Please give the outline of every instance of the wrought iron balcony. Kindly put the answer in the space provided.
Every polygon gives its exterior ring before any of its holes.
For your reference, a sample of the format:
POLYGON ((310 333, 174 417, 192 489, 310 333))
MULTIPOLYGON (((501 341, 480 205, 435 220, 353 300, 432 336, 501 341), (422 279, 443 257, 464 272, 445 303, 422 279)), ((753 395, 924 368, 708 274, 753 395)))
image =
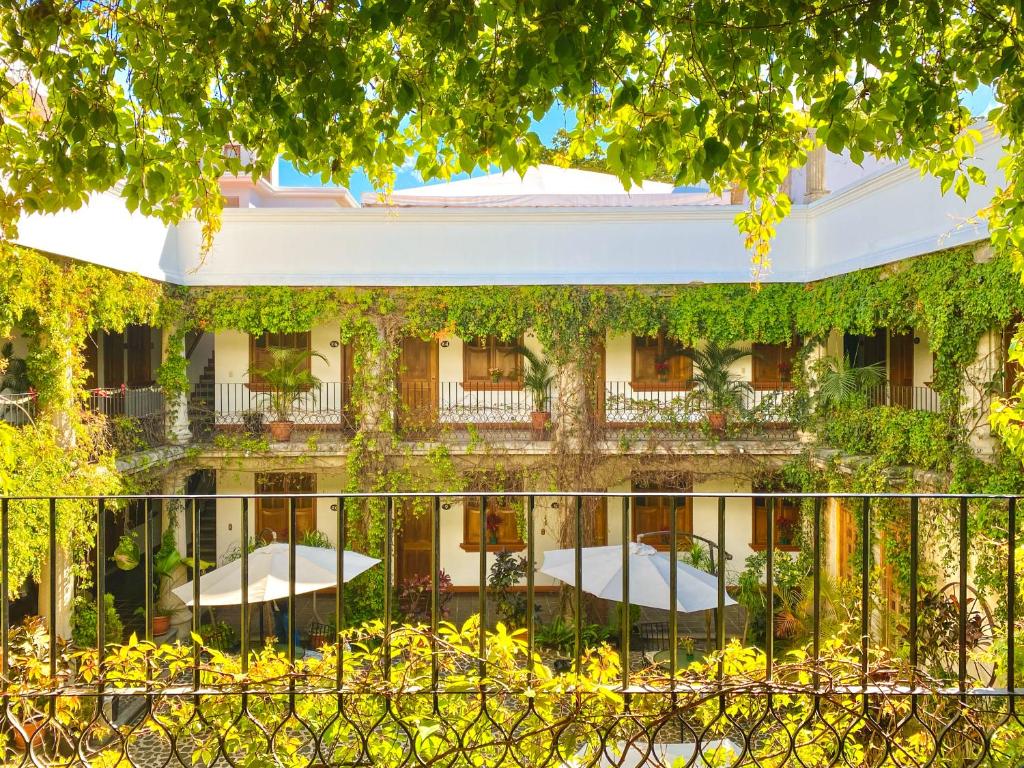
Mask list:
POLYGON ((937 413, 941 412, 941 400, 938 392, 928 386, 904 386, 887 382, 869 390, 869 401, 872 405, 900 407, 905 409, 937 413))
POLYGON ((519 383, 503 380, 492 382, 432 381, 412 382, 404 381, 399 383, 399 422, 405 434, 425 436, 469 429, 487 430, 489 436, 498 435, 509 438, 550 439, 550 427, 554 393, 550 386, 543 402, 538 403, 532 392, 524 388, 519 383), (535 421, 535 412, 548 414, 535 421))
POLYGON ((30 423, 35 420, 37 409, 37 395, 33 392, 27 393, 6 393, 0 394, 0 421, 15 426, 21 426, 30 423))
MULTIPOLYGON (((606 425, 612 427, 638 427, 683 433, 698 431, 715 410, 700 393, 692 389, 665 384, 645 386, 626 381, 607 381, 604 390, 604 416, 606 425)), ((762 387, 737 390, 734 404, 726 414, 730 420, 748 427, 786 427, 792 422, 796 394, 792 388, 780 384, 774 387, 762 387)))
POLYGON ((217 383, 194 394, 190 404, 194 433, 201 434, 211 428, 222 431, 245 430, 251 433, 261 433, 265 425, 279 418, 278 406, 285 398, 286 420, 294 422, 303 436, 312 432, 330 432, 346 435, 354 433, 356 426, 351 407, 352 382, 322 382, 315 386, 286 397, 266 386, 243 383, 217 383))

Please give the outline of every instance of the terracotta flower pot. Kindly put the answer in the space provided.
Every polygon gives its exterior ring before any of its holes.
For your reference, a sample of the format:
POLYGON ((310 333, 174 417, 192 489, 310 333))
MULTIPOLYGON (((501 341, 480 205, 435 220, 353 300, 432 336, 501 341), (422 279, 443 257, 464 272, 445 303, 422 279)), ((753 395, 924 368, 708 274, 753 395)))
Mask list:
POLYGON ((290 441, 295 422, 287 421, 271 421, 269 425, 271 435, 274 441, 279 442, 286 442, 290 441))
POLYGON ((170 628, 170 616, 166 615, 156 615, 152 617, 152 634, 154 637, 158 637, 167 633, 170 628))
POLYGON ((551 420, 551 414, 547 411, 535 411, 531 413, 531 423, 534 439, 542 440, 546 439, 549 425, 551 420))
MULTIPOLYGON (((18 752, 24 753, 28 749, 28 745, 33 743, 36 733, 42 726, 45 719, 42 715, 38 715, 29 718, 19 724, 27 736, 28 740, 22 737, 21 733, 17 729, 13 729, 13 739, 15 747, 18 752)), ((36 746, 38 749, 38 742, 36 746)))
POLYGON ((724 431, 726 424, 726 415, 724 412, 712 411, 707 414, 708 423, 711 429, 716 432, 720 432, 724 431))

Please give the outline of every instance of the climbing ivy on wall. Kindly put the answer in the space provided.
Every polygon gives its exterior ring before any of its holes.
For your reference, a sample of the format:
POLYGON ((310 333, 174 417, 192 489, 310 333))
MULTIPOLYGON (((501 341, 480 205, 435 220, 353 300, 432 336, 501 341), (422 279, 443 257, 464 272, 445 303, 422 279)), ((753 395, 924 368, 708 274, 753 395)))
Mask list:
MULTIPOLYGON (((28 372, 40 402, 36 422, 16 429, 0 422, 0 496, 97 495, 116 493, 125 486, 114 465, 113 453, 103 440, 100 425, 84 413, 81 387, 85 376, 82 349, 89 334, 98 329, 121 331, 131 323, 154 323, 159 314, 164 287, 137 275, 120 273, 90 264, 57 261, 32 250, 0 243, 0 339, 10 337, 16 328, 29 339, 28 372)), ((11 596, 15 595, 28 576, 38 577, 48 548, 50 534, 46 502, 14 502, 11 507, 11 537, 19 546, 11 548, 11 596)), ((71 554, 71 565, 83 576, 81 556, 89 551, 94 540, 95 510, 91 503, 66 500, 58 503, 56 537, 63 551, 71 554)))

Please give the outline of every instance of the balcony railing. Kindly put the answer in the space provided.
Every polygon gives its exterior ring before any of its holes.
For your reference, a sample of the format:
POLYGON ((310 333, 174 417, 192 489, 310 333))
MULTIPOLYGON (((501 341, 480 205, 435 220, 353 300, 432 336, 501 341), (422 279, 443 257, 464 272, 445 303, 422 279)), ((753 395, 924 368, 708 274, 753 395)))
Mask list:
POLYGON ((37 411, 37 397, 35 393, 0 393, 0 421, 15 426, 20 426, 34 422, 37 411))
MULTIPOLYGON (((345 617, 352 588, 346 582, 347 521, 372 509, 381 516, 378 623, 339 631, 320 623, 308 644, 295 632, 307 576, 293 535, 287 538, 279 603, 286 638, 278 651, 248 631, 261 570, 251 565, 261 552, 241 547, 236 610, 218 609, 217 631, 202 629, 209 611, 196 568, 190 572, 191 618, 174 645, 152 645, 153 591, 143 589, 141 642, 118 647, 103 610, 96 610, 95 636, 73 655, 38 621, 10 634, 9 602, 0 613, 4 705, 0 710, 5 764, 194 765, 234 764, 343 765, 675 765, 677 757, 700 755, 708 765, 1015 765, 1024 733, 1016 712, 1018 627, 1017 497, 879 494, 805 495, 807 576, 782 601, 774 588, 788 568, 779 569, 770 514, 759 599, 744 603, 768 628, 759 647, 740 648, 727 630, 733 584, 726 568, 727 512, 737 504, 750 509, 751 494, 501 493, 501 504, 517 503, 526 541, 520 619, 497 628, 500 595, 481 589, 475 597, 481 622, 443 625, 443 532, 463 523, 459 497, 478 496, 481 531, 494 494, 310 495, 335 510, 339 541, 329 559, 335 616, 345 617), (630 513, 639 496, 692 506, 718 560, 697 581, 710 580, 710 638, 693 661, 694 646, 680 643, 684 615, 678 601, 694 586, 693 570, 679 569, 679 547, 661 555, 634 547, 630 513), (394 574, 402 549, 395 517, 410 505, 419 505, 428 535, 421 618, 400 624, 394 574), (650 557, 666 559, 668 576, 656 592, 665 603, 660 631, 622 621, 600 643, 587 623, 585 591, 605 590, 629 617, 631 604, 655 601, 650 557), (542 607, 543 549, 567 547, 569 568, 562 571, 567 638, 554 641, 539 615, 542 607), (845 508, 856 532, 860 559, 853 563, 848 599, 826 588, 828 538, 845 508), (592 550, 582 546, 587 509, 600 502, 624 506, 598 584, 588 582, 595 571, 592 550), (1004 546, 983 559, 988 592, 976 593, 978 542, 967 534, 975 513, 1005 534, 1004 546), (874 542, 891 534, 901 529, 908 583, 888 585, 874 542), (940 561, 927 562, 931 550, 923 531, 945 517, 953 532, 940 561), (539 538, 550 523, 556 501, 566 540, 558 544, 539 538), (886 622, 884 613, 895 599, 907 606, 897 621, 886 622), (826 635, 824 621, 833 626, 839 599, 847 624, 826 635), (945 568, 946 588, 923 588, 939 568, 945 568), (230 622, 236 622, 237 648, 224 641, 230 622), (664 644, 661 652, 634 644, 641 639, 664 644)), ((131 500, 141 508, 141 541, 157 544, 161 506, 173 505, 189 524, 191 551, 199 551, 198 534, 210 513, 248 541, 253 496, 155 496, 124 499, 0 499, 0 587, 9 595, 19 586, 10 581, 17 528, 29 517, 49 535, 49 551, 56 552, 62 506, 95 505, 97 551, 93 597, 105 594, 115 508, 131 500)), ((150 584, 154 565, 151 547, 143 546, 138 569, 141 583, 150 584)), ((289 528, 296 531, 300 496, 283 496, 289 528)), ((482 537, 476 557, 483 577, 492 558, 482 537)), ((56 556, 42 577, 56 595, 56 556)))
MULTIPOLYGON (((467 383, 459 381, 433 381, 412 382, 404 381, 399 383, 399 421, 406 433, 427 432, 440 428, 458 428, 472 426, 484 429, 506 429, 509 435, 533 428, 533 414, 540 410, 539 404, 549 414, 553 408, 554 390, 549 387, 545 403, 538 404, 530 391, 512 382, 478 383, 467 383)), ((543 432, 546 427, 538 427, 537 432, 543 432)))
MULTIPOLYGON (((638 387, 627 381, 608 381, 605 385, 605 423, 609 426, 640 426, 684 431, 696 428, 706 421, 712 409, 698 391, 684 389, 672 390, 661 386, 649 389, 638 387)), ((738 406, 731 415, 734 420, 749 424, 785 426, 792 422, 795 394, 792 388, 745 389, 740 392, 738 406)))
MULTIPOLYGON (((356 427, 351 410, 352 382, 322 382, 300 393, 295 399, 287 404, 289 420, 304 430, 333 431, 344 433, 354 432, 356 427)), ((212 399, 207 392, 206 399, 213 402, 205 405, 212 408, 212 414, 207 413, 216 428, 244 428, 251 431, 261 431, 264 425, 277 418, 273 406, 274 392, 266 387, 244 383, 217 383, 213 385, 212 399)))
POLYGON ((110 444, 124 454, 164 444, 166 437, 166 404, 162 390, 157 386, 141 387, 122 387, 112 388, 96 388, 88 391, 86 405, 91 412, 105 417, 104 429, 110 444))
POLYGON ((874 405, 880 405, 899 407, 911 410, 923 411, 937 413, 941 412, 941 403, 939 393, 927 386, 909 386, 897 385, 887 382, 882 385, 869 389, 869 401, 874 405))

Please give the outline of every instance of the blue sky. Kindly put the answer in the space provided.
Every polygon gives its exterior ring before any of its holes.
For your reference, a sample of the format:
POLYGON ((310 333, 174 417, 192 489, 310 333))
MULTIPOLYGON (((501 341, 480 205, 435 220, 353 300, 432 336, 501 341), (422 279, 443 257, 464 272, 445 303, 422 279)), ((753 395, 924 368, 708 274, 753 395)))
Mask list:
MULTIPOLYGON (((556 105, 543 119, 534 122, 533 127, 543 143, 548 144, 560 128, 571 129, 576 124, 575 115, 556 105)), ((317 175, 307 175, 299 173, 289 162, 282 160, 279 164, 280 183, 284 186, 299 187, 319 187, 324 186, 317 175)), ((983 116, 996 105, 991 88, 983 86, 973 92, 964 94, 963 101, 975 116, 983 116)), ((400 189, 423 185, 424 181, 411 169, 399 168, 395 188, 400 189)), ((361 198, 362 193, 374 191, 365 174, 358 172, 352 176, 349 189, 358 202, 361 198)), ((453 179, 467 178, 468 174, 462 173, 453 176, 453 179)), ((437 179, 427 183, 440 183, 437 179)))

